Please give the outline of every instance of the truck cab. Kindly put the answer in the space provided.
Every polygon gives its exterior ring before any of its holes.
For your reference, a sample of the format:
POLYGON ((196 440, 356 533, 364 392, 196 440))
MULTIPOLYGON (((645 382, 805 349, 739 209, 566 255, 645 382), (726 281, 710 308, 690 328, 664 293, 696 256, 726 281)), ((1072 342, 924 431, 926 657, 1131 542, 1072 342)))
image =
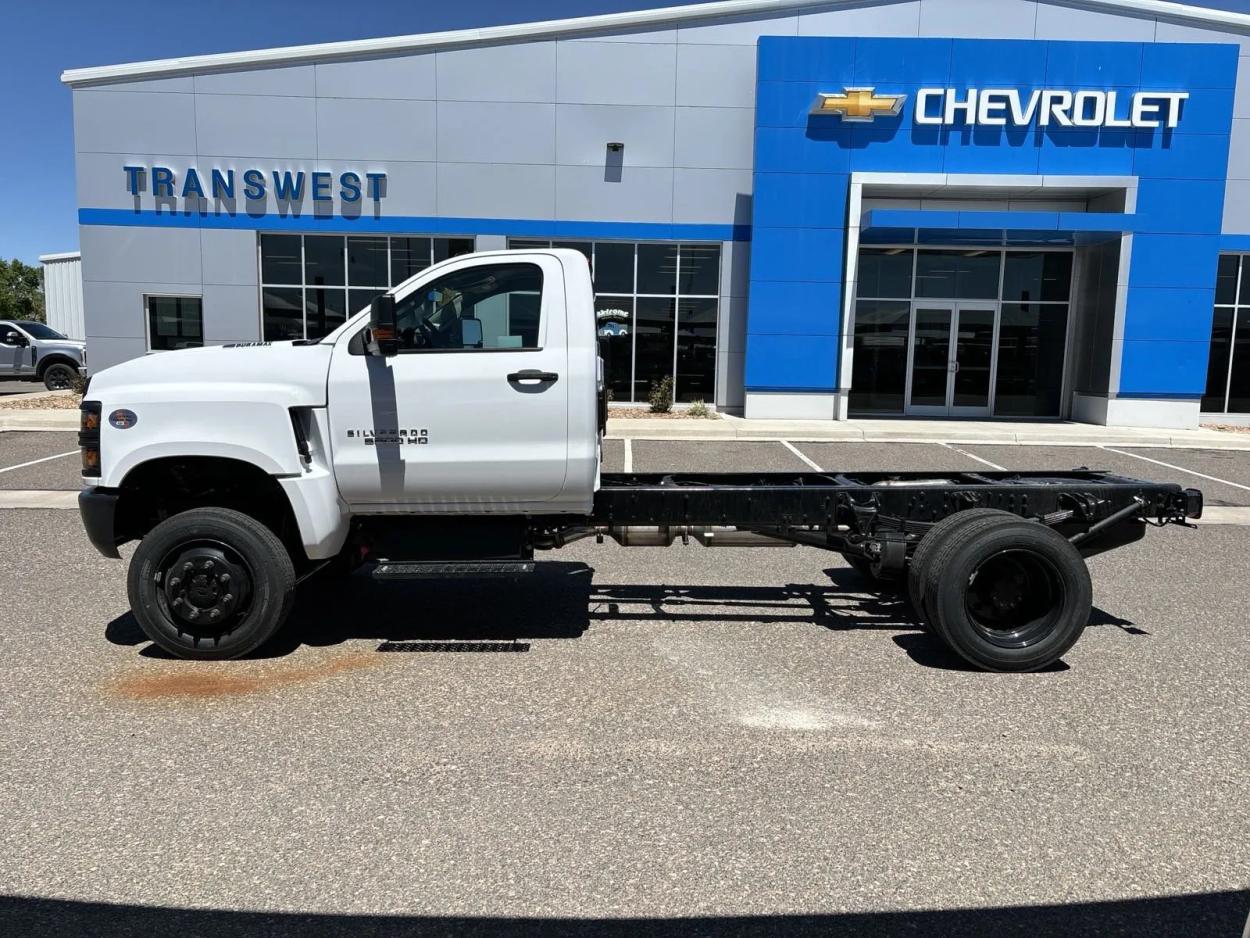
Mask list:
POLYGON ((42 382, 49 391, 70 388, 76 376, 85 373, 86 355, 84 342, 70 339, 43 323, 24 320, 0 320, 0 380, 13 378, 42 382))

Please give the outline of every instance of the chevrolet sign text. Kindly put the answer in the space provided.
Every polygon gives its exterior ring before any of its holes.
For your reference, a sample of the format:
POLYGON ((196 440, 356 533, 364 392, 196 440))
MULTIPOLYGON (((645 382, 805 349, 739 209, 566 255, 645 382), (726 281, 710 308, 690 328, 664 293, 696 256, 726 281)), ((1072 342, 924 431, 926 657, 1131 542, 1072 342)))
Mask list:
POLYGON ((944 125, 1027 126, 1036 123, 1038 127, 1176 128, 1180 120, 1181 104, 1190 94, 1182 91, 1140 91, 1130 94, 1109 90, 1060 90, 978 89, 922 88, 917 92, 914 116, 915 123, 922 125, 944 125))

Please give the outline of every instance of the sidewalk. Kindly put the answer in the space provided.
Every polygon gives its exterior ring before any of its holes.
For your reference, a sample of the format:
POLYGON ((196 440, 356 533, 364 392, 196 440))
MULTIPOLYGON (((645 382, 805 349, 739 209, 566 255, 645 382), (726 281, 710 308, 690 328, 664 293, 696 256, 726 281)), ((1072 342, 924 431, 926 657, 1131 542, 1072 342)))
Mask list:
MULTIPOLYGON (((1201 429, 1191 430, 1109 427, 1069 422, 1014 422, 910 419, 827 421, 801 420, 749 420, 723 414, 716 420, 684 419, 609 419, 607 439, 674 440, 868 442, 925 442, 1032 445, 1178 447, 1238 450, 1250 450, 1250 434, 1201 429)), ((36 409, 0 409, 0 430, 78 430, 78 410, 36 409)))
POLYGON ((608 439, 787 441, 854 442, 938 442, 948 443, 1087 446, 1096 445, 1184 447, 1250 450, 1250 434, 1201 429, 1192 430, 1110 427, 1070 422, 1024 422, 912 419, 860 419, 843 421, 746 419, 722 414, 717 420, 683 419, 609 419, 607 433, 608 439))

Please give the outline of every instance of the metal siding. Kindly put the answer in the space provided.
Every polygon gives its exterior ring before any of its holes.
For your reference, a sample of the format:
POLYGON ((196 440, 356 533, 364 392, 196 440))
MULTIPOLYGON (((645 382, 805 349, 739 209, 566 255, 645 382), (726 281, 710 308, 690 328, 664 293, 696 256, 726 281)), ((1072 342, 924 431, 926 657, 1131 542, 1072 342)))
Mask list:
POLYGON ((535 42, 437 53, 436 61, 438 97, 443 101, 481 102, 486 101, 530 102, 550 102, 555 100, 556 78, 556 42, 535 42))
POLYGON ((81 258, 68 258, 43 262, 46 323, 71 338, 81 339, 86 335, 83 319, 83 298, 81 264, 81 258))
POLYGON ((319 63, 315 65, 317 94, 322 97, 373 98, 420 100, 434 100, 436 85, 436 55, 432 53, 391 58, 319 63))
POLYGON ((448 163, 527 164, 551 164, 555 162, 555 142, 556 126, 555 105, 548 103, 522 103, 439 101, 437 107, 437 160, 448 163))

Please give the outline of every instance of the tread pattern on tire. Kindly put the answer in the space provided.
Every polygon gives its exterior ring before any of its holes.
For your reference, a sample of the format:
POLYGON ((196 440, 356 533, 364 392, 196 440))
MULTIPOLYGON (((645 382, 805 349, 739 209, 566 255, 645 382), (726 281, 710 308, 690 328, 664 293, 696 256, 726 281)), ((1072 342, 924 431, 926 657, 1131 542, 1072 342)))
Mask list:
MULTIPOLYGON (((935 632, 953 651, 977 667, 988 670, 1013 671, 1034 670, 1056 660, 1076 642, 1084 628, 1092 600, 1092 586, 1084 559, 1061 535, 1042 524, 1002 512, 1010 517, 982 517, 957 530, 940 545, 930 563, 925 592, 926 613, 935 632), (1073 571, 1079 577, 1077 603, 1082 619, 1072 633, 1057 646, 1048 650, 1043 660, 1032 661, 1023 655, 1018 662, 990 661, 980 655, 959 637, 951 634, 948 622, 937 611, 938 591, 954 559, 976 541, 1000 530, 1004 533, 1017 526, 1043 538, 1052 538, 1054 546, 1063 554, 1063 548, 1070 548, 1073 571)), ((1038 656, 1037 646, 1031 646, 1034 657, 1038 656)))
MULTIPOLYGON (((217 507, 195 508, 175 515, 153 528, 143 540, 131 561, 127 579, 128 595, 132 610, 145 634, 160 647, 180 657, 198 659, 230 658, 244 655, 261 646, 273 636, 286 620, 294 603, 295 589, 294 565, 286 548, 274 532, 254 518, 236 510, 217 507), (151 610, 142 592, 148 585, 143 581, 155 575, 153 567, 158 557, 147 557, 142 545, 154 537, 159 541, 167 534, 178 529, 175 524, 181 527, 217 526, 225 528, 227 537, 240 535, 257 539, 260 557, 250 559, 254 566, 260 566, 253 584, 254 602, 273 602, 256 632, 224 653, 217 646, 193 647, 177 643, 163 633, 157 617, 163 618, 159 610, 151 610), (272 576, 272 583, 263 582, 266 576, 272 576)), ((185 540, 197 536, 192 530, 181 535, 185 540)))
POLYGON ((921 539, 914 552, 910 561, 907 578, 907 594, 920 625, 927 630, 931 628, 927 612, 924 607, 925 579, 935 551, 952 533, 968 523, 987 517, 1003 517, 1016 518, 1016 516, 998 509, 977 507, 967 509, 948 516, 935 524, 921 539))

